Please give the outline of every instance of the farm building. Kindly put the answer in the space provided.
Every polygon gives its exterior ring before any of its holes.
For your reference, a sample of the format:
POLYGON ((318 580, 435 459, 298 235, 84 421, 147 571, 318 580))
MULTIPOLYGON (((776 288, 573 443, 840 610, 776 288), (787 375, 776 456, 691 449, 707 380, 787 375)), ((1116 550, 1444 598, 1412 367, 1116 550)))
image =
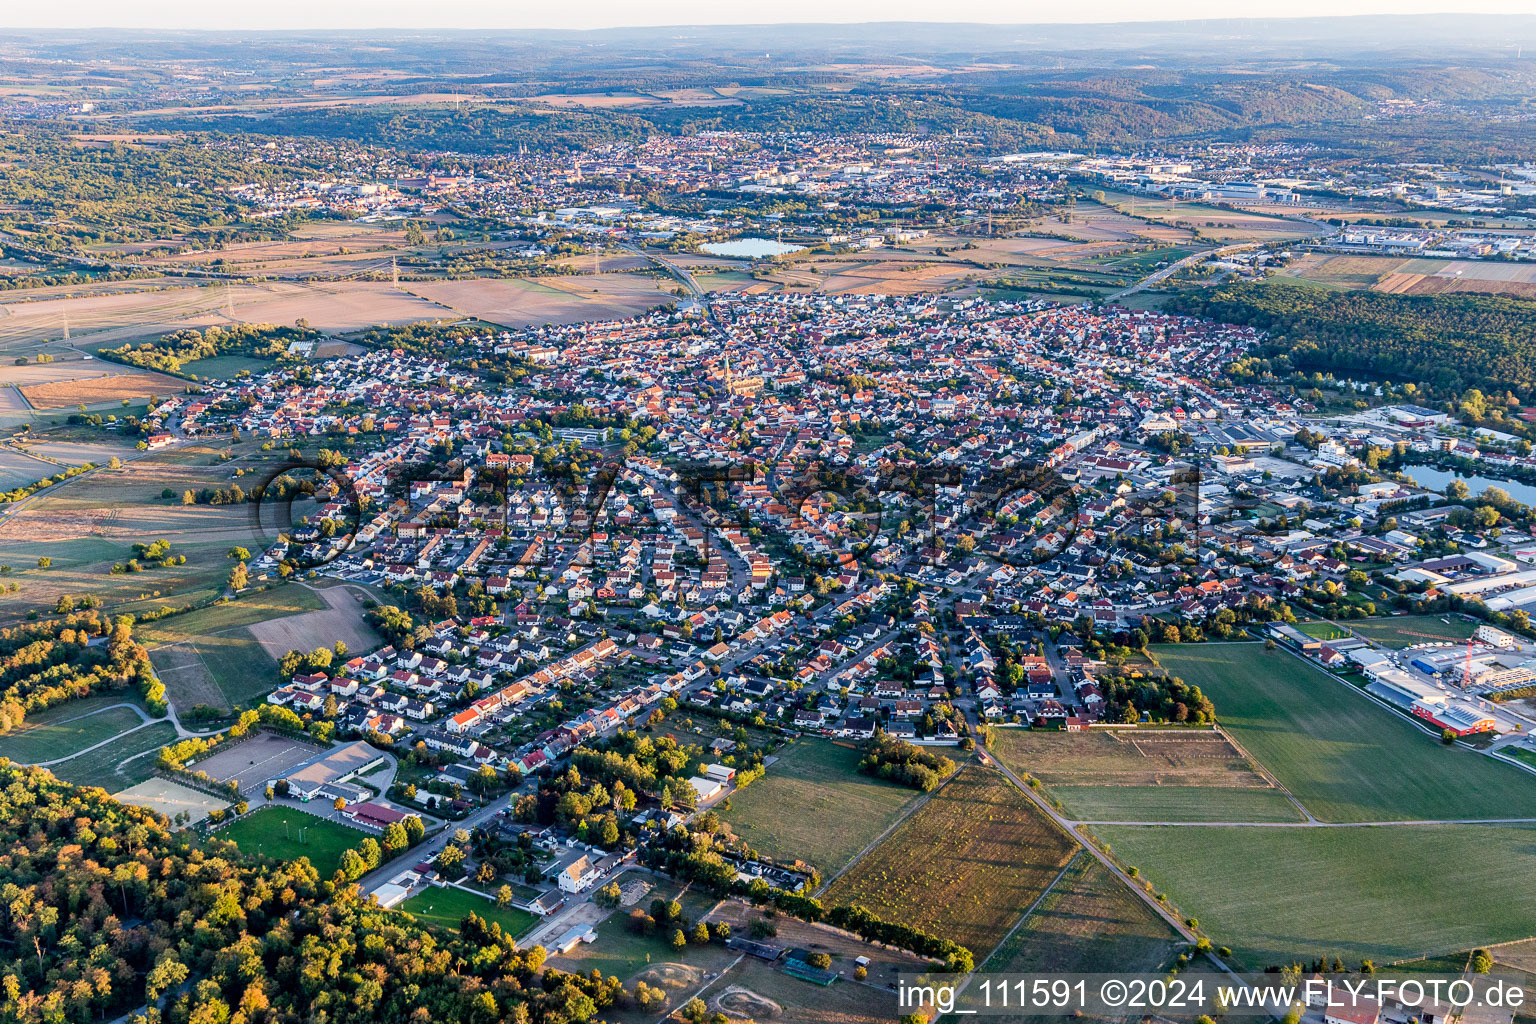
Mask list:
POLYGON ((290 794, 304 801, 329 793, 350 798, 357 787, 345 787, 347 792, 335 791, 349 780, 385 762, 385 757, 364 741, 356 741, 324 752, 292 769, 282 776, 269 780, 270 785, 286 782, 290 794))

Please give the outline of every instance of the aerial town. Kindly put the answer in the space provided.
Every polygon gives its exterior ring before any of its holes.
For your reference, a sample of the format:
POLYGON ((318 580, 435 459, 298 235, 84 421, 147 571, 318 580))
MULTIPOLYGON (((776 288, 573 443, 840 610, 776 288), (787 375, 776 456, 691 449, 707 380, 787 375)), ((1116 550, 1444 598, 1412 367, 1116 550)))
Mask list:
POLYGON ((698 30, 749 73, 730 78, 686 44, 598 34, 399 36, 373 57, 328 38, 173 32, 130 44, 17 34, 0 77, 0 799, 0 1020, 17 1024, 365 1024, 372 1021, 908 1024, 961 1018, 1235 1021, 1228 996, 1130 1005, 1079 993, 1064 979, 1112 977, 1155 990, 1235 982, 1255 1013, 1284 1024, 1510 1024, 1531 1018, 1497 986, 1536 995, 1536 623, 1536 154, 1529 133, 1536 70, 1505 50, 1536 18, 1459 27, 1432 16, 1382 20, 1440 79, 1398 87, 1392 61, 1313 36, 1338 22, 1299 18, 1294 41, 1245 53, 1181 29, 1145 36, 1166 73, 1060 25, 1040 36, 1088 63, 1043 86, 1029 58, 955 25, 891 45, 928 62, 894 75, 877 38, 698 30), (1316 995, 1315 984, 1402 975, 1467 986, 1433 999, 1316 995), (1054 1002, 1006 1002, 1017 978, 1061 980, 1054 1002))

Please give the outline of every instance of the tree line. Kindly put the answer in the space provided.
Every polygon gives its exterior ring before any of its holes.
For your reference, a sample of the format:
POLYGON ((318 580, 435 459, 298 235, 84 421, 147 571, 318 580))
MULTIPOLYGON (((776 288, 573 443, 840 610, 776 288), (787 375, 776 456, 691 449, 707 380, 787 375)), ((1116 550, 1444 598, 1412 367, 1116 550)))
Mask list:
POLYGON ((1341 292, 1268 281, 1263 284, 1235 283, 1207 291, 1180 292, 1169 301, 1169 310, 1262 329, 1271 335, 1264 349, 1277 373, 1289 369, 1416 382, 1437 396, 1452 397, 1473 388, 1492 393, 1509 391, 1525 402, 1536 400, 1536 302, 1476 294, 1407 295, 1360 291, 1341 292))

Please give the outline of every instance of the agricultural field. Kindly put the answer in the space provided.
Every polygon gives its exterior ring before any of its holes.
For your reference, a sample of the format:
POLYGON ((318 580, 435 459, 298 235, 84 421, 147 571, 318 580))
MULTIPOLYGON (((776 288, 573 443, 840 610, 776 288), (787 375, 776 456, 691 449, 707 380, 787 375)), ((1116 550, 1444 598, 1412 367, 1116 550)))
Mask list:
POLYGON ((10 446, 0 448, 0 490, 8 490, 28 485, 51 476, 60 471, 60 467, 52 463, 34 457, 10 446))
POLYGON ((1325 233, 1324 227, 1310 222, 1257 212, 1249 209, 1225 208, 1201 203, 1113 194, 1107 198, 1118 211, 1152 223, 1185 229, 1200 239, 1226 244, 1248 241, 1271 241, 1292 238, 1309 238, 1325 233))
POLYGON ((398 909, 410 913, 424 923, 456 933, 463 918, 472 912, 488 922, 500 924, 504 933, 514 937, 521 935, 540 920, 534 914, 512 907, 499 907, 494 901, 457 888, 442 886, 435 886, 409 898, 399 905, 398 909))
POLYGON ((1443 746, 1401 716, 1381 706, 1326 673, 1283 651, 1267 651, 1258 643, 1155 648, 1157 659, 1170 673, 1200 687, 1214 703, 1223 728, 1320 820, 1339 822, 1536 817, 1536 780, 1520 769, 1469 750, 1443 746))
POLYGON ((81 404, 88 407, 127 400, 131 402, 157 396, 165 397, 183 390, 188 384, 181 379, 158 373, 136 371, 91 376, 75 380, 64 380, 24 386, 17 388, 32 407, 39 410, 69 409, 81 404))
MULTIPOLYGON (((76 349, 95 351, 176 331, 237 324, 292 323, 302 317, 323 332, 346 332, 376 325, 440 320, 454 316, 453 310, 390 285, 388 260, 375 254, 355 254, 338 266, 310 265, 320 274, 354 274, 360 269, 381 280, 304 281, 296 280, 200 285, 187 285, 184 280, 166 279, 138 289, 99 287, 83 294, 31 295, 29 301, 1 304, 10 316, 0 316, 0 350, 9 355, 32 355, 45 351, 65 355, 76 349), (62 341, 67 323, 71 341, 62 341)), ((187 382, 171 378, 179 391, 187 382)))
POLYGON ((915 791, 858 774, 859 750, 823 741, 804 739, 780 748, 777 760, 762 778, 731 796, 731 810, 720 815, 727 825, 762 855, 784 863, 803 860, 813 864, 829 879, 896 820, 906 806, 919 796, 915 791))
POLYGON ((1452 952, 1530 936, 1531 920, 1525 894, 1536 867, 1536 828, 1518 826, 1434 825, 1325 828, 1112 826, 1093 829, 1124 864, 1133 865, 1184 914, 1197 918, 1214 942, 1231 946, 1247 969, 1255 969, 1324 954, 1341 956, 1351 967, 1366 957, 1380 963, 1401 958, 1452 952))
MULTIPOLYGON (((41 605, 53 605, 60 596, 97 595, 109 611, 141 613, 155 608, 210 601, 222 592, 230 564, 225 555, 232 545, 261 546, 248 505, 181 505, 182 491, 231 485, 237 466, 256 470, 268 459, 287 458, 283 453, 258 453, 254 444, 237 445, 233 462, 220 462, 222 448, 199 444, 143 455, 128 453, 122 470, 100 468, 29 499, 22 508, 13 508, 0 524, 0 565, 10 565, 22 590, 0 597, 0 618, 21 615, 41 605), (187 556, 186 564, 113 575, 112 567, 133 557, 132 544, 163 538, 173 541, 173 554, 187 556), (42 554, 53 559, 47 570, 35 565, 42 554), (175 497, 161 497, 168 488, 175 497)), ((49 441, 34 446, 55 458, 78 458, 109 451, 101 445, 49 441)))
POLYGON ((202 704, 223 709, 252 702, 277 684, 276 660, 288 647, 274 656, 255 634, 256 628, 272 629, 291 618, 326 614, 326 598, 307 588, 291 582, 266 591, 246 593, 231 600, 153 622, 140 629, 140 640, 148 649, 170 697, 179 710, 202 704))
POLYGON ((150 778, 156 769, 158 750, 176 740, 175 727, 168 722, 155 722, 122 736, 110 744, 77 755, 48 767, 58 778, 80 785, 99 786, 110 792, 116 792, 150 778))
POLYGON ((1332 288, 1350 290, 1371 289, 1407 262, 1403 257, 1385 256, 1330 255, 1322 253, 1305 253, 1295 257, 1289 264, 1275 271, 1275 277, 1332 288))
POLYGON ((272 659, 279 659, 290 650, 311 651, 319 647, 333 647, 338 642, 344 643, 350 652, 359 653, 378 646, 379 638, 364 621, 363 594, 347 586, 334 586, 315 591, 301 588, 312 597, 319 597, 319 607, 283 617, 264 616, 250 624, 249 631, 272 659))
POLYGON ((971 949, 979 962, 989 955, 1026 907, 1035 900, 1079 847, 997 772, 968 765, 889 835, 830 885, 822 897, 827 905, 857 904, 882 919, 900 921, 953 940, 971 949))
POLYGON ((275 364, 271 361, 242 355, 224 355, 197 360, 183 364, 182 371, 195 377, 204 380, 232 378, 242 371, 258 374, 272 368, 275 364))
POLYGON ((1477 624, 1453 617, 1432 615, 1422 615, 1351 621, 1350 628, 1359 635, 1391 649, 1400 649, 1417 644, 1441 641, 1463 641, 1473 634, 1477 624))
POLYGON ((0 756, 24 763, 51 761, 67 757, 136 727, 145 722, 145 715, 135 706, 114 706, 126 698, 87 698, 95 707, 85 707, 86 701, 69 701, 41 711, 27 718, 22 727, 0 736, 0 756))
POLYGON ((509 327, 538 326, 546 323, 563 324, 581 321, 624 318, 676 299, 667 289, 677 286, 669 277, 664 281, 645 273, 604 273, 534 278, 491 278, 436 282, 411 282, 401 285, 411 293, 445 311, 509 327))
POLYGON ((1096 858, 1085 852, 1079 854, 1014 934, 999 947, 981 969, 988 972, 1017 973, 1050 972, 1084 973, 1103 972, 1158 972, 1167 966, 1184 943, 1176 932, 1096 858))
POLYGON ((344 850, 356 847, 369 833, 292 808, 278 805, 266 805, 216 831, 217 838, 235 843, 244 853, 291 861, 306 856, 323 878, 329 878, 337 868, 344 850))
POLYGON ((1072 733, 998 728, 991 749, 1013 772, 1033 774, 1062 805, 1069 816, 1082 820, 1177 821, 1235 820, 1250 821, 1300 821, 1304 816, 1270 780, 1221 733, 1206 729, 1150 729, 1072 733))
POLYGON ((1497 294, 1526 299, 1536 298, 1536 267, 1508 262, 1365 255, 1331 255, 1323 253, 1301 254, 1277 273, 1280 277, 1330 288, 1421 295, 1461 292, 1497 294))
POLYGON ((1068 214, 1061 214, 1041 219, 1040 231, 1078 242, 1153 243, 1164 245, 1197 243, 1196 235, 1184 225, 1158 222, 1143 215, 1149 203, 1143 199, 1137 200, 1135 217, 1121 210, 1130 197, 1109 195, 1107 203, 1081 202, 1068 214))

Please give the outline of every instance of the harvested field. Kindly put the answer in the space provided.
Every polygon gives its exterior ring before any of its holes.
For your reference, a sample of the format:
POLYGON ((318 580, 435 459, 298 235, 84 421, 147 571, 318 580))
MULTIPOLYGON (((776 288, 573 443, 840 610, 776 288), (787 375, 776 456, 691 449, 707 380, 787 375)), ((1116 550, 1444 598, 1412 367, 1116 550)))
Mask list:
POLYGON ((206 757, 188 766, 204 772, 221 782, 235 782, 243 792, 259 792, 267 781, 312 758, 324 748, 316 745, 263 732, 251 734, 251 738, 232 745, 221 745, 206 757))
MULTIPOLYGON (((8 490, 16 487, 30 484, 59 472, 59 467, 46 461, 32 457, 12 446, 0 447, 0 489, 8 490)), ((2 388, 0 394, 16 394, 15 388, 2 388)))
POLYGON ((25 365, 0 365, 0 384, 12 384, 23 387, 53 382, 81 380, 127 371, 119 364, 97 360, 87 360, 77 357, 72 359, 62 357, 46 363, 29 363, 25 365))
POLYGON ((1011 765, 1015 762, 1046 783, 1082 784, 1093 782, 1136 785, 1191 784, 1243 787, 1268 785, 1243 755, 1223 735, 1213 730, 1098 730, 1080 733, 1046 732, 1022 729, 1001 729, 996 732, 998 751, 1011 765))
POLYGON ((120 802, 147 808, 172 819, 181 812, 189 815, 188 824, 195 824, 205 819, 210 811, 228 806, 231 801, 161 778, 151 778, 112 795, 120 802))
POLYGON ((1135 206, 1136 216, 1130 216, 1115 208, 1117 204, 1128 209, 1129 197, 1115 196, 1111 198, 1113 205, 1102 205, 1095 203, 1079 203, 1072 213, 1070 223, 1059 217, 1045 218, 1039 228, 1043 232, 1082 242, 1126 242, 1153 241, 1166 244, 1182 243, 1193 240, 1193 233, 1182 226, 1149 222, 1145 217, 1148 203, 1138 198, 1135 206))
POLYGON ((19 387, 20 392, 33 407, 39 409, 61 409, 83 404, 89 406, 103 403, 170 395, 179 392, 187 386, 185 381, 162 374, 145 372, 128 372, 94 376, 73 380, 63 380, 19 387))
MULTIPOLYGON (((381 266, 381 280, 289 281, 193 286, 172 283, 158 290, 117 291, 97 290, 93 292, 0 305, 0 349, 24 355, 45 349, 60 350, 67 344, 94 351, 183 329, 242 323, 291 323, 303 317, 319 330, 328 332, 351 331, 374 325, 436 320, 454 315, 451 310, 391 286, 387 258, 381 262, 377 253, 356 257, 381 266), (70 329, 71 343, 61 343, 66 323, 70 329)), ((354 272, 345 265, 321 272, 354 272)), ((73 362, 66 364, 77 369, 83 364, 73 362)))
MULTIPOLYGON (((148 624, 141 635, 157 665, 165 664, 174 673, 165 680, 172 700, 182 707, 203 703, 218 707, 245 705, 265 694, 276 684, 276 658, 287 651, 286 647, 274 657, 255 637, 252 630, 255 625, 271 625, 305 613, 320 612, 328 606, 317 592, 294 583, 268 590, 248 592, 239 597, 148 624)), ((311 651, 318 643, 302 648, 311 651)))
MULTIPOLYGON (((1109 198, 1116 208, 1123 211, 1134 210, 1135 217, 1176 228, 1199 232, 1202 238, 1223 242, 1311 237, 1325 233, 1325 228, 1311 222, 1270 215, 1242 208, 1230 208, 1177 200, 1158 200, 1115 194, 1109 198)), ((1084 207, 1080 203, 1076 219, 1081 219, 1084 207)))
POLYGON ((1028 773, 1040 779, 1072 816, 1083 820, 1180 821, 1192 820, 1299 821, 1304 816, 1258 768, 1220 732, 1209 730, 1095 730, 1083 733, 1042 732, 1020 729, 998 729, 993 752, 1016 773, 1028 773))
MULTIPOLYGON (((606 273, 594 275, 464 280, 435 283, 412 282, 404 285, 411 293, 458 313, 511 327, 629 317, 675 298, 668 292, 662 291, 656 278, 645 274, 606 273)), ((677 286, 669 277, 667 287, 677 286)))
POLYGON ((192 642, 180 642, 150 651, 150 659, 166 689, 167 697, 179 713, 200 705, 227 710, 229 705, 198 648, 192 642))
POLYGON ((971 765, 962 770, 879 845, 834 882, 822 896, 826 905, 857 904, 882 919, 903 922, 968 946, 979 961, 987 957, 1021 913, 1053 879, 1079 846, 1043 815, 999 773, 971 765))
POLYGON ((318 647, 333 647, 337 641, 344 642, 350 651, 361 652, 378 645, 378 638, 364 621, 361 595, 349 588, 337 586, 317 591, 327 608, 253 623, 248 629, 264 650, 276 660, 291 650, 310 651, 318 647))

